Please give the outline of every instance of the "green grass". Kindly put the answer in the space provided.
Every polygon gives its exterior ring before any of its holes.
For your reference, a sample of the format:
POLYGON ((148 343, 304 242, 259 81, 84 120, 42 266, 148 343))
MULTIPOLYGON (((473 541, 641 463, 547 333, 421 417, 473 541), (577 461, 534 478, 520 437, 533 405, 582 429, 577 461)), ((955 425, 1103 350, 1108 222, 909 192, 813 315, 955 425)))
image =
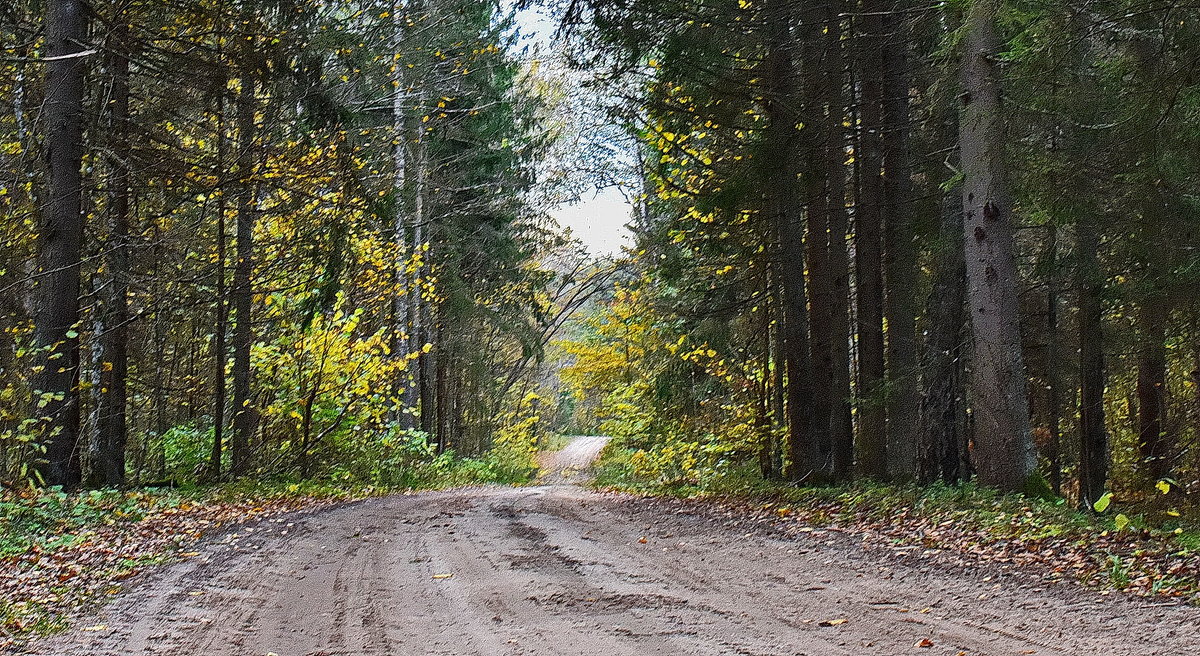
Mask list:
POLYGON ((336 475, 321 479, 303 480, 280 478, 262 481, 249 479, 213 486, 190 486, 178 489, 160 488, 127 491, 101 490, 70 494, 55 489, 43 491, 7 492, 0 496, 0 558, 16 556, 35 548, 44 552, 52 552, 72 544, 91 526, 139 521, 151 512, 199 501, 228 502, 290 498, 350 499, 401 491, 442 489, 490 483, 511 484, 527 482, 534 472, 528 464, 487 457, 479 459, 456 458, 451 455, 395 471, 375 482, 367 483, 336 475))
MULTIPOLYGON (((824 487, 798 487, 786 482, 764 480, 753 465, 729 468, 723 475, 699 482, 662 484, 638 478, 631 461, 635 451, 613 444, 606 448, 597 464, 592 486, 641 494, 687 498, 708 497, 728 497, 807 508, 809 521, 825 523, 854 520, 884 522, 901 510, 929 516, 950 517, 977 527, 988 527, 998 535, 1018 534, 1033 539, 1117 530, 1112 519, 1120 509, 1115 505, 1104 516, 1081 512, 1069 506, 1064 499, 1038 495, 1006 494, 973 484, 895 485, 866 481, 824 487)), ((1195 549, 1200 546, 1200 526, 1190 524, 1173 537, 1184 548, 1195 549)), ((1181 525, 1180 520, 1153 528, 1143 515, 1134 515, 1131 528, 1169 533, 1181 525)))
POLYGON ((72 494, 56 490, 33 494, 7 494, 0 498, 0 558, 21 554, 35 547, 45 551, 52 551, 75 542, 80 531, 88 526, 119 521, 138 521, 152 508, 165 504, 175 504, 184 497, 172 491, 122 492, 111 490, 72 494))

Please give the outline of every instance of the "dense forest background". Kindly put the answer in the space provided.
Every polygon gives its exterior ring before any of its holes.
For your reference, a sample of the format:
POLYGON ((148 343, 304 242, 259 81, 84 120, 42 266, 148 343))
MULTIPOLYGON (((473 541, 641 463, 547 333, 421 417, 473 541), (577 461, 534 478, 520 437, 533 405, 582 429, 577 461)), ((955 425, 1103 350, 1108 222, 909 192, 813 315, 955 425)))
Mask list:
POLYGON ((0 479, 70 487, 281 477, 403 485, 465 467, 476 480, 523 480, 535 469, 537 444, 552 430, 615 435, 608 457, 631 476, 664 484, 773 480, 815 485, 860 479, 915 482, 974 480, 1004 490, 1068 497, 1087 509, 1117 493, 1133 498, 1187 492, 1200 479, 1200 308, 1196 307, 1199 68, 1196 9, 1165 0, 1023 2, 556 0, 538 4, 559 22, 555 45, 573 71, 524 55, 513 28, 523 7, 486 0, 186 0, 169 4, 137 0, 21 0, 0 10, 0 211, 4 216, 0 263, 0 479), (546 209, 580 191, 580 178, 620 185, 634 201, 635 243, 622 267, 590 260, 548 217, 546 209), (580 120, 594 118, 604 104, 602 137, 580 147, 580 120))
POLYGON ((121 611, 62 636, 87 654, 123 649, 129 640, 264 653, 387 652, 395 645, 436 643, 458 654, 588 648, 779 651, 841 648, 1036 651, 1093 653, 1133 620, 1113 649, 1190 654, 1183 604, 1200 600, 1200 194, 1200 7, 1167 0, 10 0, 0 2, 0 651, 62 630, 144 568, 186 561, 119 602, 121 611), (598 259, 554 218, 596 191, 628 201, 627 250, 598 259), (473 607, 440 639, 411 610, 473 607), (1056 580, 1166 600, 1149 604, 1075 596, 1056 580), (738 622, 748 593, 776 600, 754 626, 738 622), (296 609, 333 605, 338 616, 295 630, 296 609), (832 563, 844 564, 845 585, 807 586, 832 563), (679 627, 681 606, 709 628, 708 634, 679 627), (506 602, 502 617, 475 602, 481 593, 506 602), (972 603, 938 609, 947 589, 972 603), (589 494, 573 483, 639 494, 589 494), (161 632, 183 614, 197 622, 161 632))
POLYGON ((858 478, 902 482, 965 481, 1040 495, 1063 494, 1085 508, 1106 508, 1113 492, 1129 500, 1194 490, 1200 473, 1200 316, 1197 304, 1199 67, 1197 9, 1170 0, 949 2, 739 0, 735 2, 562 2, 577 64, 596 71, 615 99, 613 111, 641 138, 643 196, 631 277, 581 325, 565 375, 580 402, 579 421, 621 438, 611 456, 625 475, 666 485, 744 485, 762 478, 818 485, 858 478))
POLYGON ((0 7, 0 228, 4 234, 0 255, 0 481, 77 487, 286 476, 398 485, 464 465, 486 480, 521 480, 534 467, 532 450, 555 405, 538 397, 539 363, 550 336, 605 275, 549 219, 545 210, 569 194, 570 180, 547 163, 563 160, 569 102, 562 84, 518 48, 511 7, 478 0, 411 2, 342 0, 20 1, 0 7))

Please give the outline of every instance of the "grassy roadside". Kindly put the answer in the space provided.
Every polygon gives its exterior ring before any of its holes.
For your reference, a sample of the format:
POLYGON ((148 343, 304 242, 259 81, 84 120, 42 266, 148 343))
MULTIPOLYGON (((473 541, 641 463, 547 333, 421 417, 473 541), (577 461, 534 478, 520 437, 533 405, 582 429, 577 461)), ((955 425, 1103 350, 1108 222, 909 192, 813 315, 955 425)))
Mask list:
POLYGON ((638 478, 630 460, 633 452, 613 445, 602 454, 592 486, 644 495, 677 497, 727 505, 747 514, 769 515, 789 533, 806 528, 833 528, 862 535, 867 544, 895 548, 918 548, 931 553, 946 552, 974 561, 1020 566, 1048 581, 1075 581, 1100 590, 1115 590, 1134 595, 1173 598, 1200 606, 1200 532, 1196 522, 1152 513, 1142 507, 1113 504, 1104 515, 1079 512, 1063 502, 1031 499, 1018 495, 1006 495, 971 485, 919 487, 856 483, 840 487, 798 488, 787 484, 763 481, 751 475, 731 475, 701 484, 654 484, 638 478), (1126 519, 1113 521, 1119 512, 1126 519))
POLYGON ((194 556, 190 550, 204 536, 222 528, 306 508, 314 508, 375 493, 370 487, 344 491, 322 485, 272 484, 238 485, 177 490, 99 491, 71 494, 55 491, 4 492, 0 499, 0 651, 30 638, 66 629, 69 617, 83 607, 120 592, 124 581, 149 567, 194 556))
POLYGON ((461 459, 416 471, 403 477, 403 485, 367 485, 345 481, 307 481, 241 482, 216 486, 196 486, 179 489, 107 490, 69 494, 58 491, 0 491, 0 653, 31 638, 61 631, 80 610, 120 592, 124 581, 150 567, 199 555, 191 549, 205 536, 228 527, 291 512, 380 495, 490 483, 520 483, 514 468, 498 467, 491 463, 461 459))

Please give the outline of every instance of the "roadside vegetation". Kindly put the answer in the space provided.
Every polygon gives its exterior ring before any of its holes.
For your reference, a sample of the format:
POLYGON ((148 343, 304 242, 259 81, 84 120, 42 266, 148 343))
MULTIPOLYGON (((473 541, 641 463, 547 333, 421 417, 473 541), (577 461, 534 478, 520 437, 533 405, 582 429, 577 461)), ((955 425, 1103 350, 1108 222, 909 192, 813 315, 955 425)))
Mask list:
POLYGON ((409 440, 406 449, 389 448, 383 453, 363 454, 360 464, 335 467, 319 478, 259 480, 248 479, 219 485, 188 483, 178 487, 150 487, 133 490, 109 489, 70 493, 57 489, 26 488, 0 491, 0 649, 66 628, 70 619, 82 609, 120 591, 124 581, 154 566, 198 556, 193 550, 202 538, 230 539, 242 525, 280 521, 290 513, 373 496, 486 484, 522 484, 530 481, 537 470, 537 439, 515 444, 502 442, 479 458, 459 457, 449 450, 439 454, 423 441, 409 440))
POLYGON ((1197 101, 1195 12, 1156 2, 1026 4, 992 0, 915 5, 878 1, 696 3, 688 0, 570 1, 575 54, 611 87, 641 149, 641 200, 626 277, 575 326, 561 347, 571 355, 561 373, 575 402, 573 424, 616 438, 609 456, 636 486, 675 490, 844 489, 851 509, 858 490, 884 485, 896 494, 865 497, 887 513, 921 505, 904 499, 924 489, 936 500, 960 486, 1023 494, 1037 515, 1069 506, 1092 531, 1135 541, 1147 533, 1189 550, 1200 480, 1200 306, 1197 301, 1197 101))
POLYGON ((198 537, 253 519, 369 494, 530 480, 553 430, 611 436, 595 485, 648 494, 715 500, 791 530, 855 530, 877 545, 1029 567, 1041 577, 1193 601, 1200 587, 1200 181, 1200 13, 1164 0, 958 0, 921 4, 879 0, 542 0, 14 0, 0 10, 0 590, 0 641, 52 631, 74 607, 118 590, 120 581, 152 563, 188 557, 198 537), (620 261, 593 258, 550 217, 551 209, 605 185, 626 194, 632 244, 620 261), (530 53, 518 33, 529 5, 544 5, 559 21, 550 52, 530 53), (583 122, 603 123, 598 135, 581 135, 583 122))
POLYGON ((1194 511, 1184 514, 1167 497, 1126 504, 1102 504, 1103 512, 1077 510, 1064 499, 1031 498, 1021 494, 1006 494, 970 483, 898 486, 868 481, 827 487, 797 487, 785 482, 765 480, 752 467, 730 468, 713 477, 668 481, 650 474, 644 469, 645 454, 616 440, 603 451, 591 485, 596 488, 649 496, 676 498, 684 503, 720 504, 744 519, 764 521, 792 536, 820 529, 843 531, 863 539, 868 548, 912 550, 924 556, 952 555, 965 563, 1021 567, 1026 574, 1048 582, 1075 582, 1103 590, 1114 590, 1141 596, 1160 596, 1200 605, 1200 517, 1194 511))

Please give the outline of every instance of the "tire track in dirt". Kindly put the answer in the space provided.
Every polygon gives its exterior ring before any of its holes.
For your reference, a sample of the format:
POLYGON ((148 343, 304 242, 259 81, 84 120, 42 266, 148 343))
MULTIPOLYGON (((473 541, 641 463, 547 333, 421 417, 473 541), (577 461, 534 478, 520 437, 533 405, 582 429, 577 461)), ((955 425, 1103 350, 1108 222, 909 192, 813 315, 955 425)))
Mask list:
POLYGON ((749 527, 714 507, 600 494, 559 484, 524 488, 482 488, 381 498, 253 526, 203 547, 201 556, 160 570, 81 625, 105 630, 70 632, 36 644, 28 653, 43 656, 247 656, 348 656, 405 655, 460 656, 727 655, 767 656, 865 654, 1100 656, 1180 656, 1200 652, 1200 609, 1142 607, 1130 600, 1066 585, 1045 585, 987 565, 969 568, 899 550, 867 548, 851 535, 821 530, 788 537, 766 525, 749 527))

